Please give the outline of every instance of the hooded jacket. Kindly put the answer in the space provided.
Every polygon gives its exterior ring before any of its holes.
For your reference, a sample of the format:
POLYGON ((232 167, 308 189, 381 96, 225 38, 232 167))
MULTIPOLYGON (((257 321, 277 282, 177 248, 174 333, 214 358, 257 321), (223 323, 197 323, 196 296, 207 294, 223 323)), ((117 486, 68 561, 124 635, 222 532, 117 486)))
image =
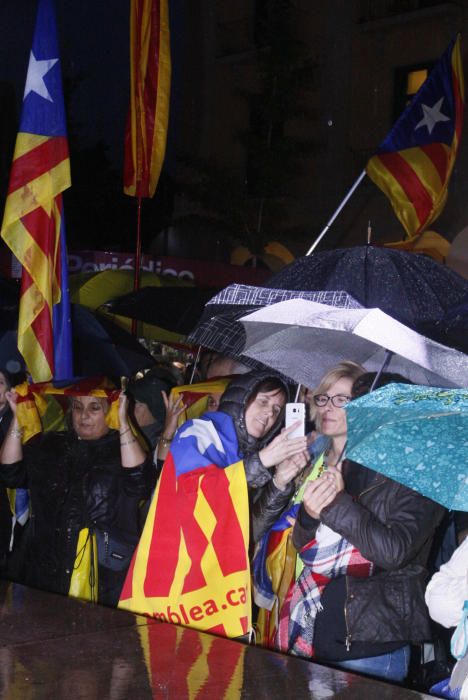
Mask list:
POLYGON ((282 385, 287 398, 289 394, 289 389, 286 383, 279 377, 271 372, 251 372, 233 377, 228 387, 221 398, 218 410, 229 415, 233 420, 239 443, 239 449, 242 454, 248 487, 251 506, 251 535, 254 542, 258 541, 273 524, 288 502, 294 488, 292 484, 283 491, 279 490, 273 482, 274 471, 263 466, 258 454, 280 431, 282 423, 282 413, 278 418, 272 429, 263 438, 258 439, 248 434, 245 421, 245 413, 250 401, 257 394, 259 385, 266 380, 276 378, 282 385))

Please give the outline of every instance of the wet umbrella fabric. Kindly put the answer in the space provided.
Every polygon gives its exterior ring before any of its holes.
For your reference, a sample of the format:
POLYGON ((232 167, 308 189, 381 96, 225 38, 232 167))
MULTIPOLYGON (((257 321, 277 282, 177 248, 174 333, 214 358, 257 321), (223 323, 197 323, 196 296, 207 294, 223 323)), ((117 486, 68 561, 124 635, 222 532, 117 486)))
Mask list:
POLYGON ((339 291, 313 292, 266 288, 239 284, 232 284, 220 292, 207 303, 199 322, 188 337, 188 341, 236 359, 255 369, 264 369, 265 365, 243 354, 246 339, 245 328, 239 320, 248 313, 275 303, 295 298, 301 298, 342 308, 360 308, 359 304, 346 292, 339 291))
MULTIPOLYGON (((74 370, 75 376, 93 376, 97 375, 112 376, 128 376, 145 367, 149 367, 154 363, 154 359, 136 339, 128 333, 104 318, 98 318, 86 308, 76 304, 71 304, 71 311, 73 338, 74 362, 74 370)), ((11 327, 0 335, 0 365, 14 372, 12 362, 24 370, 24 361, 17 348, 17 334, 16 329, 11 327)), ((17 313, 13 324, 16 325, 17 313)))
POLYGON ((397 384, 390 384, 350 403, 347 408, 348 441, 346 451, 347 457, 413 489, 450 509, 468 511, 468 391, 464 389, 448 389, 397 384))
POLYGON ((434 338, 441 342, 464 352, 468 354, 468 296, 465 302, 449 310, 440 321, 435 324, 434 329, 434 338))
POLYGON ((198 321, 204 309, 205 304, 213 297, 217 290, 188 287, 158 287, 148 286, 108 301, 103 307, 111 313, 151 324, 184 336, 191 331, 198 321))
POLYGON ((268 286, 285 289, 318 290, 342 289, 349 293, 363 306, 369 308, 379 308, 411 328, 431 337, 433 323, 443 318, 447 311, 467 300, 468 281, 449 268, 425 256, 381 247, 361 246, 359 247, 338 249, 316 253, 308 257, 299 258, 281 270, 268 280, 268 286))
POLYGON ((246 329, 247 336, 244 354, 309 387, 317 386, 324 373, 344 359, 352 360, 362 364, 370 371, 380 371, 386 357, 386 351, 393 353, 388 370, 398 372, 415 383, 437 386, 468 386, 468 355, 446 347, 419 334, 378 309, 339 309, 300 299, 295 299, 272 305, 244 317, 242 321, 246 329))
POLYGON ((89 310, 77 304, 72 304, 72 319, 74 354, 74 370, 76 376, 93 376, 97 375, 112 376, 129 376, 142 368, 149 367, 154 364, 154 360, 150 353, 130 334, 106 319, 94 316, 89 310))

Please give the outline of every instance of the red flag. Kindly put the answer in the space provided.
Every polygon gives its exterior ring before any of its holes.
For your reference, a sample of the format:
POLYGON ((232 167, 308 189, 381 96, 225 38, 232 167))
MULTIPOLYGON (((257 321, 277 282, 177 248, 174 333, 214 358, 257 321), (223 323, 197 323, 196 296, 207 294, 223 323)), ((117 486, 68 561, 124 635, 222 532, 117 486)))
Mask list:
POLYGON ((124 191, 129 196, 144 197, 152 197, 156 189, 165 155, 169 111, 171 68, 168 0, 131 0, 130 33, 131 84, 130 107, 125 138, 124 191))

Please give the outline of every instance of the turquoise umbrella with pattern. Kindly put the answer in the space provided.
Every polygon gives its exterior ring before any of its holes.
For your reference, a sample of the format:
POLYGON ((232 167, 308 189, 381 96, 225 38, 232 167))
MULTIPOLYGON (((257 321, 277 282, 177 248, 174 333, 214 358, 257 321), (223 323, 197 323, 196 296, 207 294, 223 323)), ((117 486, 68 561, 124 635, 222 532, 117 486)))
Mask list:
POLYGON ((468 389, 452 389, 402 384, 390 384, 349 403, 347 409, 348 440, 346 451, 347 457, 413 489, 450 509, 468 511, 468 389))

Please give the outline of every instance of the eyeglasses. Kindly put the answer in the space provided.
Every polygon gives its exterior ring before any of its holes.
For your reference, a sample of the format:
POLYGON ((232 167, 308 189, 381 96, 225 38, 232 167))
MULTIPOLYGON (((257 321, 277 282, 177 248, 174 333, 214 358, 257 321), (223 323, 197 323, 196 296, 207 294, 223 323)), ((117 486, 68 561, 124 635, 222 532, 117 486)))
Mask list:
POLYGON ((339 395, 330 396, 327 394, 317 394, 319 395, 314 395, 313 400, 316 406, 321 407, 325 407, 331 400, 332 405, 338 408, 343 408, 351 401, 351 397, 344 395, 339 395))

